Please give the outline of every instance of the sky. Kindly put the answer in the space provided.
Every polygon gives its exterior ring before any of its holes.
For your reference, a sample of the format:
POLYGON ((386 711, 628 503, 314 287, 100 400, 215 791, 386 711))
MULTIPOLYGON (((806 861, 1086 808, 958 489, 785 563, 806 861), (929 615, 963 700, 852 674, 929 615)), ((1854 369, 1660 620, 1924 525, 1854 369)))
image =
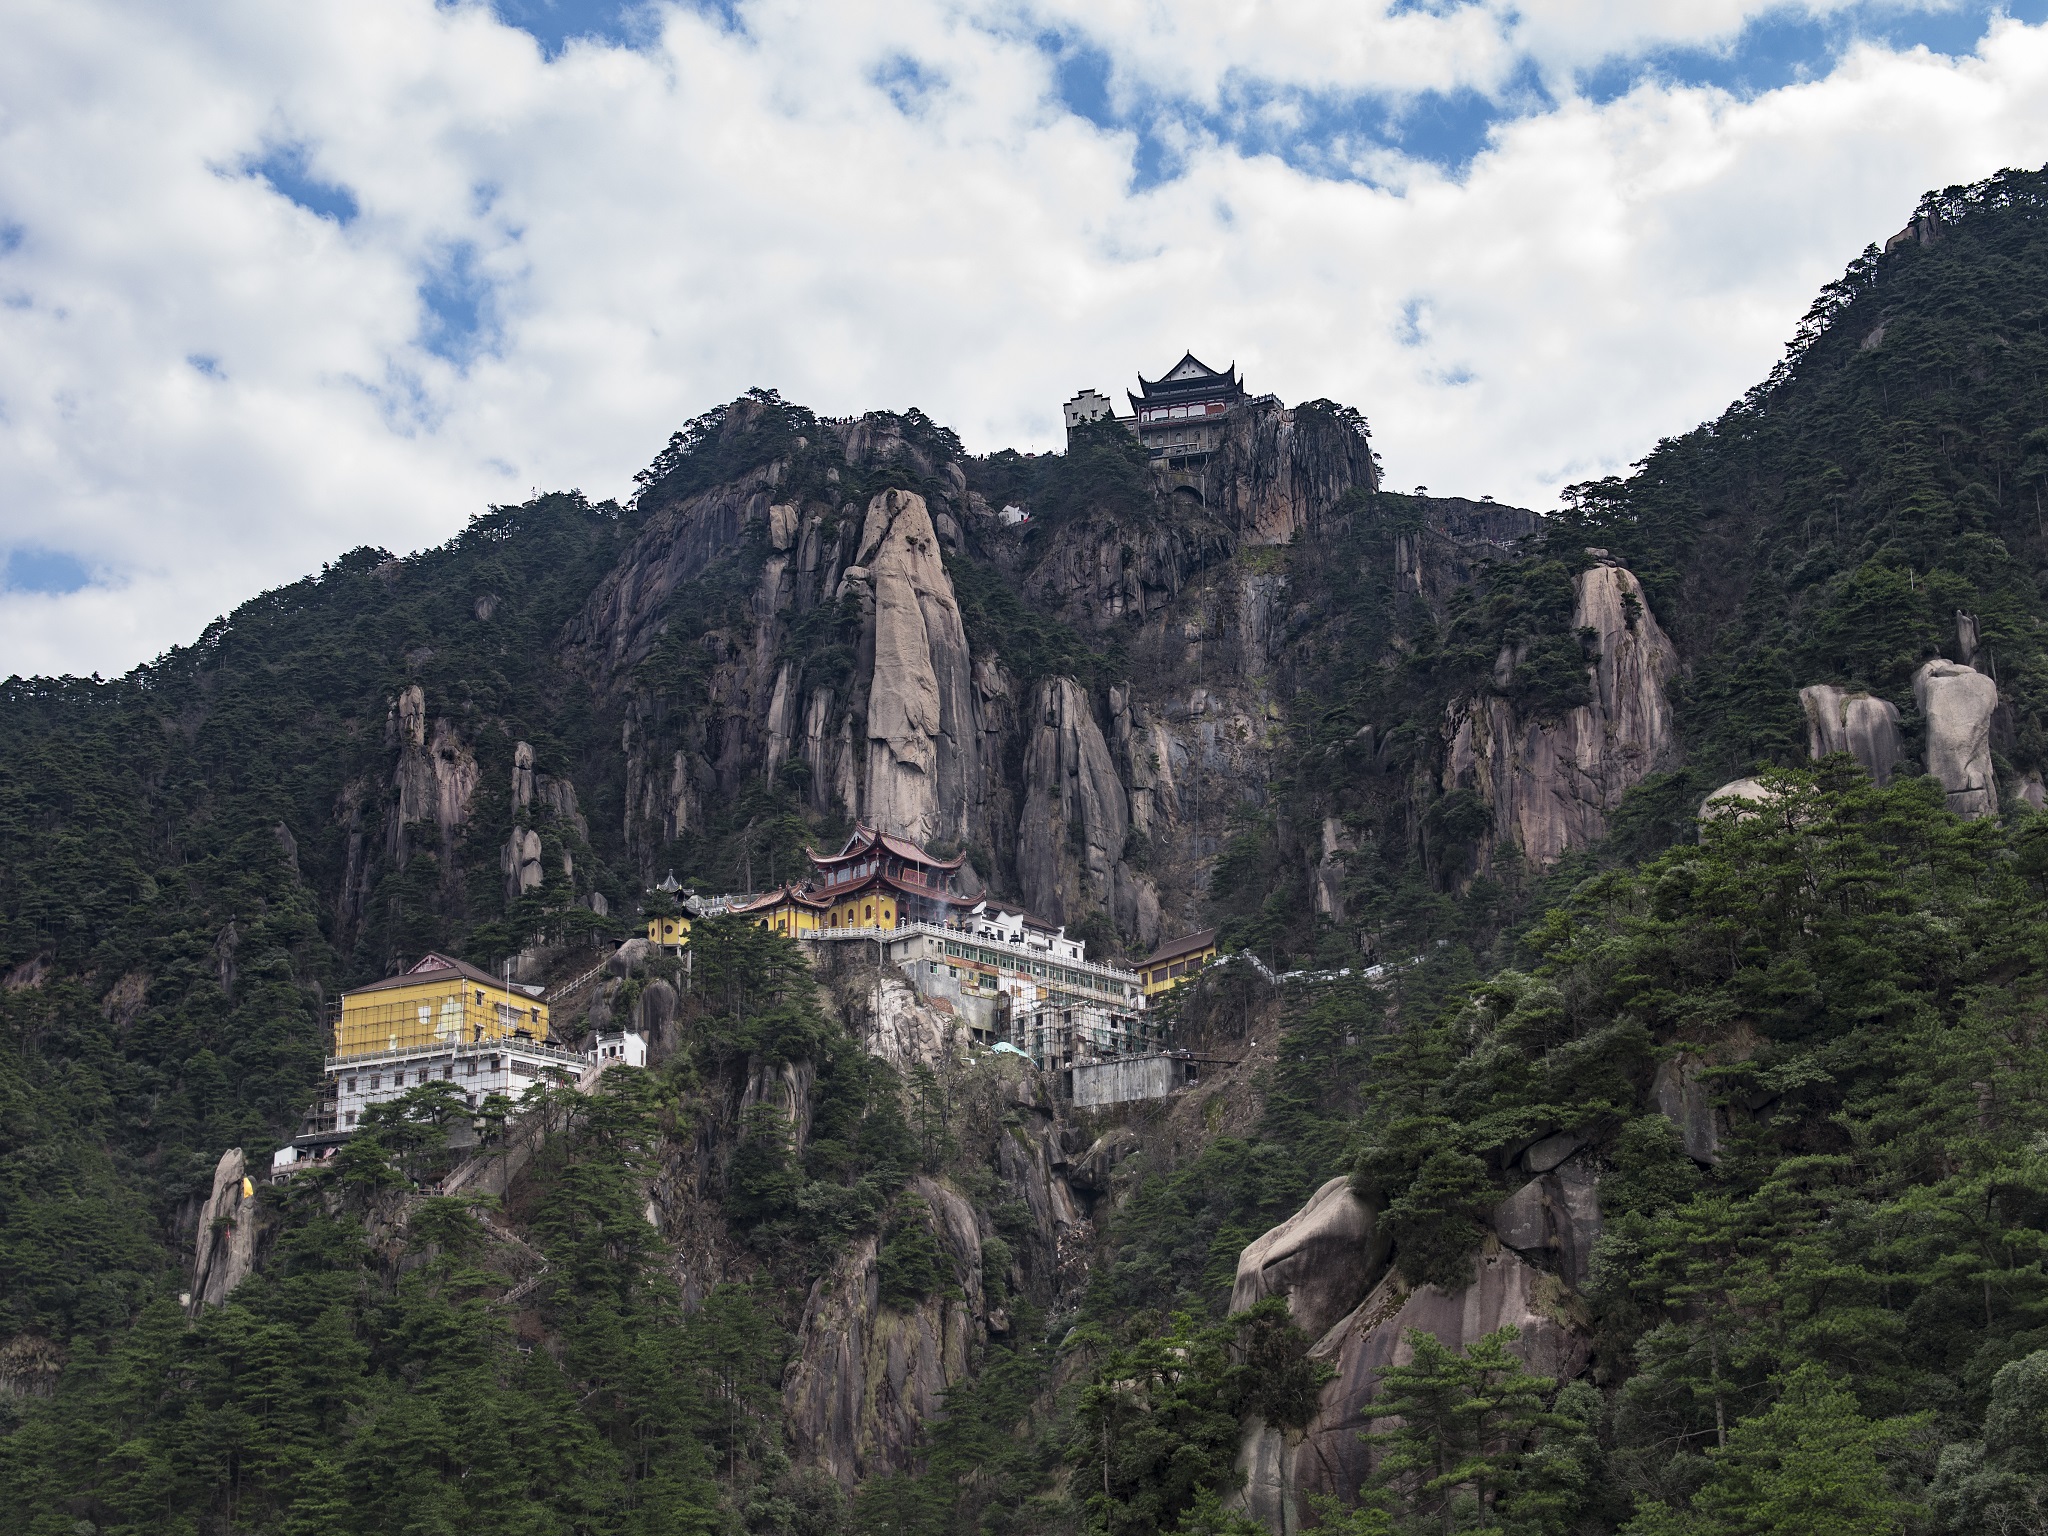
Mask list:
POLYGON ((366 543, 402 552, 446 541, 480 511, 554 488, 622 498, 674 429, 756 385, 831 415, 919 406, 974 449, 1057 450, 1061 401, 1085 387, 1122 392, 1189 351, 1290 402, 1328 396, 1366 412, 1391 485, 1551 508, 1565 484, 1625 470, 1663 438, 1712 417, 1770 369, 1819 286, 1907 221, 1921 192, 2048 160, 2048 0, 1803 0, 505 0, 0 0, 0 674, 118 673, 196 637, 216 615, 366 543))

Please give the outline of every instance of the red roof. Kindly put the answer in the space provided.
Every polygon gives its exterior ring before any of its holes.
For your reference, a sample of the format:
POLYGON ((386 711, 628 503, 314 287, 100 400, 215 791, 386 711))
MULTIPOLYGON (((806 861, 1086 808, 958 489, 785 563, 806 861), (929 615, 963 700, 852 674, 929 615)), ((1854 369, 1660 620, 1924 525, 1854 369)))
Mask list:
POLYGON ((822 908, 830 904, 825 898, 813 895, 802 888, 792 885, 786 885, 743 905, 736 905, 731 910, 736 913, 758 911, 772 908, 787 902, 811 908, 822 908))
POLYGON ((806 850, 813 863, 822 867, 848 862, 865 855, 878 844, 899 857, 930 868, 951 870, 960 867, 964 860, 964 855, 948 860, 938 859, 913 844, 863 824, 858 824, 839 854, 825 855, 811 848, 806 850))

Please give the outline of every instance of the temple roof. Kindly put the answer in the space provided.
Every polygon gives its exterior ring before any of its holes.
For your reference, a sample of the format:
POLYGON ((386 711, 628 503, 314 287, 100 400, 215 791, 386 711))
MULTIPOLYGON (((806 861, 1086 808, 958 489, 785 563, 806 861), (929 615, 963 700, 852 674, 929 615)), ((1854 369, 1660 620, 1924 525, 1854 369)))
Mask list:
POLYGON ((735 913, 751 912, 774 908, 786 902, 816 909, 821 909, 831 904, 829 899, 812 893, 802 887, 794 885, 784 885, 750 902, 734 905, 730 910, 735 913))
POLYGON ((1142 401, 1172 400, 1188 396, 1205 396, 1220 392, 1242 394, 1243 386, 1233 363, 1224 371, 1216 371, 1188 353, 1159 380, 1149 380, 1139 375, 1141 395, 1130 397, 1134 405, 1142 401))
POLYGON ((878 845, 897 856, 929 868, 951 870, 959 868, 964 861, 964 854, 948 860, 932 856, 912 843, 863 824, 858 824, 839 854, 826 855, 807 848, 807 854, 815 865, 825 867, 850 861, 865 854, 878 845))

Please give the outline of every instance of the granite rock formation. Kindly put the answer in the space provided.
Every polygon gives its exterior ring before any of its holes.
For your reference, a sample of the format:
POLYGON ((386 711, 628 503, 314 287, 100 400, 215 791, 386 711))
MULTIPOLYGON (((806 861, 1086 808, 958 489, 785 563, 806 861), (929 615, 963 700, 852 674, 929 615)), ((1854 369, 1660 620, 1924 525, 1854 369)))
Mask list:
POLYGON ((1944 785, 1949 809, 1966 818, 1996 814, 1998 797, 1992 758, 1991 729, 1999 698, 1995 681, 1966 665, 1937 658, 1924 663, 1913 679, 1914 698, 1927 724, 1927 771, 1944 785))
POLYGON ((232 1148, 223 1153, 216 1166, 211 1192, 199 1214, 189 1311, 195 1316, 207 1306, 221 1306, 254 1269, 257 1239, 257 1207, 253 1194, 245 1194, 247 1175, 243 1148, 232 1148))
POLYGON ((1229 1307, 1233 1313, 1243 1311, 1271 1296, 1285 1297, 1292 1320, 1309 1338, 1321 1338, 1384 1273, 1388 1251, 1387 1239, 1376 1232, 1374 1211, 1352 1190, 1349 1178, 1339 1175, 1321 1186, 1299 1212, 1249 1245, 1239 1258, 1229 1307))
POLYGON ((1889 702, 1864 692, 1853 692, 1823 683, 1802 688, 1800 696, 1808 725, 1809 756, 1816 760, 1835 753, 1846 753, 1853 757, 1880 786, 1887 783, 1902 754, 1898 708, 1889 702))
POLYGON ((1493 850, 1512 845, 1539 867, 1604 835, 1608 816, 1629 788, 1670 759, 1677 746, 1665 686, 1678 669, 1678 655, 1652 615, 1634 573, 1605 561, 1576 577, 1573 630, 1591 632, 1599 657, 1587 667, 1592 699, 1555 719, 1523 718, 1506 698, 1491 694, 1452 705, 1448 718, 1442 788, 1474 790, 1491 813, 1493 850))
POLYGON ((914 1186, 935 1238, 952 1267, 957 1295, 928 1295, 904 1310, 882 1303, 878 1240, 872 1233, 853 1240, 832 1267, 812 1288, 784 1389, 786 1417, 796 1463, 821 1469, 849 1489, 868 1476, 907 1469, 929 1422, 944 1416, 944 1392, 967 1375, 973 1349, 986 1330, 981 1278, 981 1240, 972 1209, 956 1191, 922 1177, 914 1186))

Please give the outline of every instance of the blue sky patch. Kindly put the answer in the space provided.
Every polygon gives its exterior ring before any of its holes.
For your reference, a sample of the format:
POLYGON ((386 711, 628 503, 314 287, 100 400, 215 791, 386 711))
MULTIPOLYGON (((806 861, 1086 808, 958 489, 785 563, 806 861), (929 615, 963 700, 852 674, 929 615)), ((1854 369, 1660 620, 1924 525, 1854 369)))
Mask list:
POLYGON ((263 155, 244 162, 244 170, 262 179, 277 193, 298 206, 316 215, 346 226, 359 215, 357 198, 348 187, 319 179, 308 168, 307 146, 300 142, 270 146, 263 155))
MULTIPOLYGON (((1218 106, 1152 93, 1115 78, 1115 58, 1084 36, 1048 31, 1034 40, 1052 66, 1053 98, 1062 108, 1104 129, 1134 133, 1133 190, 1178 177, 1185 167, 1180 143, 1214 141, 1242 154, 1275 156, 1302 173, 1336 181, 1371 179, 1364 162, 1377 153, 1392 151, 1460 176, 1486 148, 1495 127, 1556 106, 1533 60, 1525 57, 1499 88, 1414 92, 1313 92, 1246 75, 1226 79, 1218 106)), ((1758 17, 1722 44, 1613 57, 1579 73, 1576 87, 1597 103, 1612 101, 1644 81, 1719 88, 1746 97, 1828 75, 1846 49, 1862 39, 1905 50, 1919 45, 1950 57, 1970 54, 2000 14, 2031 22, 2048 19, 2048 0, 1970 1, 1928 10, 1887 0, 1868 0, 1830 16, 1814 17, 1802 5, 1786 4, 1758 17)), ((1467 8, 1471 0, 1410 0, 1391 9, 1443 15, 1467 8)))
POLYGON ((31 547, 18 547, 8 552, 4 565, 0 570, 0 590, 60 595, 75 592, 90 584, 90 573, 84 563, 68 553, 31 547))
POLYGON ((479 270, 475 243, 464 241, 448 247, 426 271, 418 291, 425 312, 418 342, 425 351, 463 368, 480 355, 495 348, 498 331, 496 291, 489 278, 479 270))
POLYGON ((943 74, 907 54, 898 54, 886 60, 870 73, 870 81, 889 96, 900 112, 913 117, 921 115, 933 96, 945 88, 946 80, 943 74))
POLYGON ((223 380, 226 376, 218 358, 209 354, 195 353, 187 356, 185 360, 188 365, 204 377, 214 380, 223 380))
POLYGON ((1790 6, 1761 15, 1723 46, 1654 50, 1642 56, 1610 59, 1581 75, 1580 87, 1596 104, 1612 101, 1645 80, 1718 88, 1745 98, 1830 74, 1841 54, 1861 40, 1903 51, 1919 46, 1952 58, 1971 54, 1996 18, 2003 14, 2035 24, 2048 17, 2048 0, 2012 0, 1999 6, 1969 0, 1943 9, 1913 9, 1894 4, 1866 3, 1820 18, 1790 6))
MULTIPOLYGON (((620 0, 491 0, 491 9, 502 24, 527 32, 540 44, 545 57, 556 58, 570 42, 585 37, 611 46, 632 47, 647 40, 653 29, 641 5, 620 0)), ((713 6, 706 9, 730 12, 731 6, 713 6)))
POLYGON ((26 237, 26 232, 23 226, 11 221, 0 221, 0 255, 10 254, 19 249, 26 237))

